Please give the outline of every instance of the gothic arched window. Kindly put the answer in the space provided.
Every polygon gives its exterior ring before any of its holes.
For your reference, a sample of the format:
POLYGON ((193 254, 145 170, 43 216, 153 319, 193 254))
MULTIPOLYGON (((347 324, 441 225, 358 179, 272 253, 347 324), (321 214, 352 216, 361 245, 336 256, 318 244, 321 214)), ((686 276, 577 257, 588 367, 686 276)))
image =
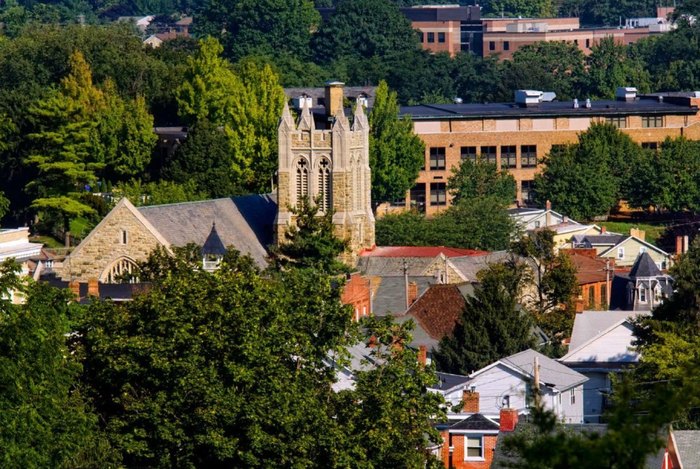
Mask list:
POLYGON ((350 161, 351 181, 352 185, 350 189, 351 191, 351 209, 354 210, 358 209, 359 204, 357 196, 358 196, 358 192, 356 190, 358 183, 356 167, 356 162, 353 155, 350 161))
POLYGON ((296 203, 297 207, 300 207, 303 199, 309 195, 309 187, 308 183, 309 175, 308 164, 305 159, 302 158, 297 161, 296 167, 296 203))
POLYGON ((329 159, 324 158, 319 162, 318 177, 318 191, 320 199, 319 204, 319 210, 326 213, 331 207, 331 194, 332 190, 331 185, 331 171, 329 159))
POLYGON ((138 281, 138 267, 136 263, 130 259, 124 257, 115 261, 108 270, 103 282, 112 284, 123 283, 134 283, 138 281))
POLYGON ((354 170, 356 174, 356 181, 354 189, 356 193, 357 203, 356 210, 362 210, 365 202, 364 199, 364 180, 362 172, 362 165, 360 159, 358 158, 354 170))

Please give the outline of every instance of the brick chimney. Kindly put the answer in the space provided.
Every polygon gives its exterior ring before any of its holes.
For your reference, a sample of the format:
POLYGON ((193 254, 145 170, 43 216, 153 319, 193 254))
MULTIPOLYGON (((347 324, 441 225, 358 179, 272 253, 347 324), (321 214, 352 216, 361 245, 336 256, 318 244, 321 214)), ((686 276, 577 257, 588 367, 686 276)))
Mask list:
POLYGON ((343 103, 344 101, 344 83, 337 81, 328 81, 325 86, 325 107, 327 116, 332 117, 339 113, 344 107, 343 103))
POLYGON ((630 231, 630 235, 635 237, 643 241, 645 241, 645 232, 646 231, 635 228, 631 228, 630 231))
POLYGON ((479 413, 479 393, 471 390, 465 389, 463 392, 463 396, 462 400, 463 402, 463 406, 462 411, 466 413, 479 413))
POLYGON ((89 280, 88 278, 88 293, 87 291, 88 296, 95 297, 99 297, 99 288, 98 279, 94 278, 90 278, 89 280))
POLYGON ((514 431, 517 425, 518 421, 518 413, 516 409, 510 408, 503 408, 500 410, 499 427, 500 432, 510 432, 514 431))
POLYGON ((416 282, 410 282, 408 286, 408 302, 410 306, 412 304, 417 300, 418 296, 418 287, 416 282))
POLYGON ((546 213, 545 226, 547 227, 551 225, 552 224, 551 215, 550 211, 552 210, 552 205, 550 200, 547 200, 545 206, 546 213))
POLYGON ((419 346, 418 357, 418 362, 423 365, 425 366, 427 363, 427 348, 424 344, 419 346))
POLYGON ((78 300, 80 297, 80 285, 78 281, 74 280, 69 282, 69 289, 78 300))
POLYGON ((583 313, 584 309, 584 302, 583 298, 579 296, 575 301, 575 312, 578 313, 583 313))
POLYGON ((678 256, 679 255, 683 254, 683 237, 677 234, 676 239, 676 245, 675 252, 678 256))
POLYGON ((602 226, 601 229, 601 234, 606 234, 607 230, 608 229, 604 226, 602 226))

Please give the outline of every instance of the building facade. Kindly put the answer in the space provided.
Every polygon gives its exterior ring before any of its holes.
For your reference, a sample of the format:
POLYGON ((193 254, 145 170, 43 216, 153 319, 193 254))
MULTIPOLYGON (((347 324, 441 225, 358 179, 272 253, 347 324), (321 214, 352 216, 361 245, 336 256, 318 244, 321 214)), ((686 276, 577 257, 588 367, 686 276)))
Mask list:
POLYGON ((344 260, 353 266, 360 251, 374 247, 374 217, 371 205, 371 177, 369 163, 369 124, 362 105, 356 106, 351 126, 344 112, 343 83, 335 82, 327 84, 325 104, 325 121, 330 123, 330 128, 316 128, 317 117, 308 105, 304 105, 296 124, 286 103, 278 130, 279 142, 278 186, 277 191, 278 213, 275 221, 277 241, 282 243, 286 229, 295 222, 294 208, 300 206, 304 198, 318 204, 319 211, 324 213, 332 209, 336 237, 349 240, 349 249, 344 260))
POLYGON ((453 169, 464 159, 484 159, 513 174, 517 184, 517 200, 525 204, 529 201, 535 175, 542 167, 544 157, 559 146, 575 143, 579 134, 595 123, 611 123, 644 147, 655 149, 668 137, 684 136, 690 139, 700 139, 699 93, 677 93, 637 95, 635 91, 621 91, 619 99, 588 102, 566 101, 545 101, 546 93, 527 91, 535 97, 520 93, 515 103, 424 105, 402 107, 400 113, 413 119, 415 133, 425 142, 425 161, 415 185, 404 200, 394 202, 393 206, 412 207, 431 215, 438 213, 449 205, 450 199, 446 186, 453 169))

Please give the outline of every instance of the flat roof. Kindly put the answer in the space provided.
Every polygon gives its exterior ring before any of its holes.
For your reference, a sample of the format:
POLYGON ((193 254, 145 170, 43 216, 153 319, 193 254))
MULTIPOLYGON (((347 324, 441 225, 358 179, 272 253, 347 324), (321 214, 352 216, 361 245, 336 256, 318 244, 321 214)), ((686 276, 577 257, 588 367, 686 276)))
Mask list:
POLYGON ((592 101, 591 108, 585 108, 585 99, 579 99, 579 108, 573 108, 573 101, 563 101, 543 102, 537 105, 529 107, 522 107, 514 103, 474 103, 452 104, 427 104, 412 106, 401 106, 399 111, 402 116, 410 116, 414 120, 426 120, 475 119, 485 117, 500 118, 511 118, 527 116, 536 117, 589 117, 603 115, 640 115, 655 114, 664 115, 669 114, 692 115, 698 113, 698 107, 693 105, 674 103, 647 98, 639 98, 632 101, 602 100, 592 101))

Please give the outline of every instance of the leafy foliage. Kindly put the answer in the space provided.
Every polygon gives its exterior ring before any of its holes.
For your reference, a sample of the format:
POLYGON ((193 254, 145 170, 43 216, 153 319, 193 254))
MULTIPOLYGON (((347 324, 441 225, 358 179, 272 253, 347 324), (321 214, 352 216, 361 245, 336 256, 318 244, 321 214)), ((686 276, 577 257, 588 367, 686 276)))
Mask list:
POLYGON ((514 177, 505 170, 499 171, 495 163, 490 163, 481 159, 475 161, 466 158, 460 162, 459 167, 453 168, 451 176, 448 180, 447 188, 451 193, 453 203, 459 203, 464 200, 468 200, 483 197, 492 197, 505 205, 512 203, 516 195, 516 185, 514 177))
POLYGON ((447 372, 467 375, 503 357, 525 350, 533 345, 532 328, 532 319, 527 313, 522 311, 518 304, 520 294, 523 288, 524 266, 514 259, 506 264, 493 264, 479 273, 473 296, 467 298, 466 306, 452 335, 442 339, 435 354, 435 359, 439 370, 447 372))

